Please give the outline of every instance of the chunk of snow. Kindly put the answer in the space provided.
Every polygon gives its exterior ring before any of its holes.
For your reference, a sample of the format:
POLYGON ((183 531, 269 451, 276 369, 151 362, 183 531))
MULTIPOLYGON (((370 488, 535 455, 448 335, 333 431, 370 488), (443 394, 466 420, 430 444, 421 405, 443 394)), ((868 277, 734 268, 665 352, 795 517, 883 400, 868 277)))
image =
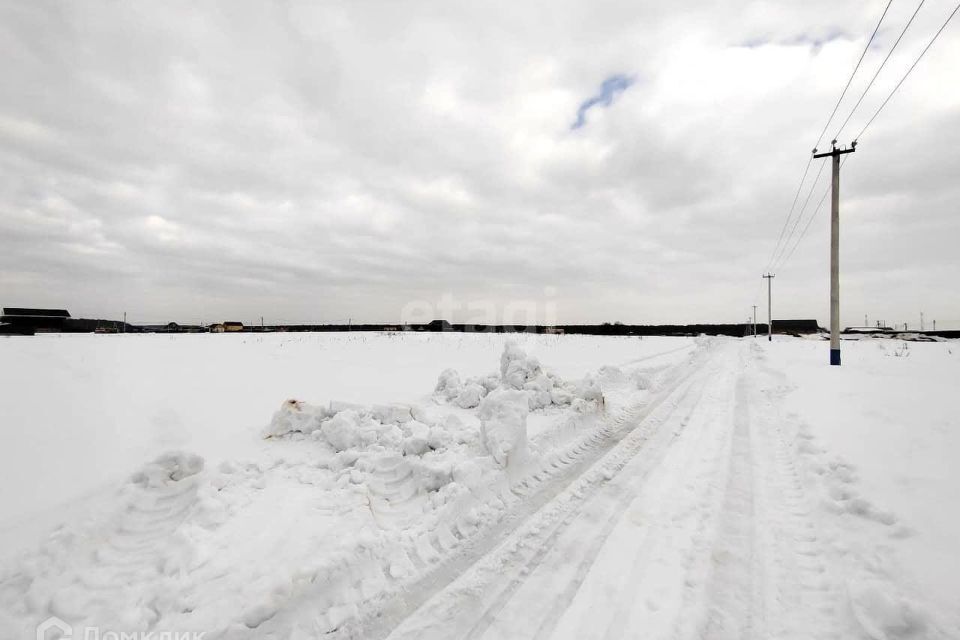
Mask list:
POLYGON ((430 449, 430 427, 417 421, 411 421, 406 425, 409 436, 403 440, 402 448, 405 455, 421 455, 430 449))
POLYGON ((459 375, 455 369, 445 369, 440 375, 434 391, 435 395, 446 400, 451 400, 457 397, 460 392, 462 385, 459 375))
POLYGON ((592 375, 588 375, 576 384, 574 394, 575 396, 586 401, 592 401, 603 402, 603 395, 600 383, 598 379, 592 375))
POLYGON ((321 421, 333 415, 327 408, 313 405, 293 399, 285 400, 278 411, 274 413, 270 423, 265 429, 263 434, 266 438, 282 436, 291 433, 304 433, 308 434, 320 428, 321 421))
POLYGON ((478 413, 481 421, 481 442, 484 448, 501 467, 512 467, 522 462, 527 453, 527 442, 526 421, 529 410, 528 395, 523 391, 498 389, 487 395, 480 405, 478 413))
POLYGON ((452 477, 454 481, 472 489, 479 485, 482 475, 481 467, 471 460, 465 460, 455 465, 452 470, 452 477))
POLYGON ((500 373, 503 386, 514 389, 523 389, 525 384, 539 376, 542 370, 539 362, 535 357, 531 357, 515 342, 511 340, 507 342, 501 357, 500 373))
POLYGON ((340 412, 322 424, 321 430, 328 443, 338 452, 357 447, 361 444, 360 423, 360 416, 356 410, 346 410, 340 412))
POLYGON ((173 451, 161 455, 152 462, 147 464, 131 476, 131 482, 146 487, 159 487, 197 474, 204 469, 204 459, 196 455, 180 451, 173 451))
POLYGON ((458 406, 464 409, 469 409, 477 407, 482 399, 487 393, 484 387, 476 383, 470 383, 463 387, 460 392, 455 398, 454 403, 458 406))

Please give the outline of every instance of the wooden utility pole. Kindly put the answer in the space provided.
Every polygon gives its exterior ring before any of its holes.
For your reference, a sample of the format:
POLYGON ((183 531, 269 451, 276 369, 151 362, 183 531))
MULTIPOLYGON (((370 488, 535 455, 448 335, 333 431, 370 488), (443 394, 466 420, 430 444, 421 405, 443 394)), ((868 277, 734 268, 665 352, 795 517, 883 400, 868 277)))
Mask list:
POLYGON ((753 311, 753 337, 756 338, 757 332, 756 319, 756 315, 757 305, 752 305, 753 311))
POLYGON ((830 354, 830 365, 840 366, 841 362, 840 350, 839 285, 839 196, 840 174, 840 155, 855 152, 856 141, 852 142, 849 148, 840 149, 836 147, 836 140, 831 141, 832 151, 818 154, 814 148, 813 158, 832 157, 831 235, 830 309, 830 329, 831 333, 830 354))
POLYGON ((768 341, 772 341, 772 301, 771 286, 772 280, 776 275, 768 273, 763 276, 762 277, 767 279, 768 283, 768 341))

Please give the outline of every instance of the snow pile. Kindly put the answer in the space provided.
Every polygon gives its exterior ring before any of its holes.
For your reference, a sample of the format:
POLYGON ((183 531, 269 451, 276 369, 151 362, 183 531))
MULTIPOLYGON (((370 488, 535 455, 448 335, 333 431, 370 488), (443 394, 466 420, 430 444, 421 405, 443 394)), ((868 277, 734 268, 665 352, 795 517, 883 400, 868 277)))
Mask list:
POLYGON ((461 421, 451 422, 422 406, 376 405, 370 407, 334 402, 319 407, 293 398, 284 402, 264 431, 264 437, 275 438, 302 436, 327 444, 334 451, 394 452, 404 455, 422 455, 430 451, 479 440, 501 468, 508 466, 508 460, 526 455, 526 416, 528 412, 551 407, 571 407, 583 413, 604 405, 603 384, 622 384, 626 377, 617 368, 605 367, 597 376, 589 375, 578 381, 568 382, 543 369, 537 359, 529 356, 513 341, 507 343, 501 357, 499 373, 463 380, 457 371, 446 368, 439 377, 432 396, 438 404, 449 404, 470 412, 479 424, 479 430, 472 430, 461 421))
POLYGON ((463 409, 471 409, 477 407, 484 396, 499 385, 499 380, 493 375, 480 378, 471 378, 462 383, 458 373, 452 369, 446 369, 440 375, 434 393, 435 399, 450 402, 463 409))
POLYGON ((461 421, 439 416, 421 407, 390 406, 356 407, 337 409, 345 405, 333 402, 328 406, 317 406, 295 400, 286 400, 263 432, 265 438, 309 438, 327 445, 335 452, 361 451, 372 452, 390 451, 407 455, 420 455, 431 449, 442 448, 453 443, 464 443, 472 439, 461 421))
POLYGON ((435 389, 434 396, 437 401, 452 403, 463 409, 478 407, 486 396, 497 389, 523 391, 530 411, 554 406, 561 407, 573 406, 581 410, 587 409, 583 402, 603 404, 603 395, 598 381, 592 376, 573 382, 567 382, 554 374, 543 369, 538 359, 529 355, 513 341, 508 341, 501 356, 499 373, 475 378, 470 378, 463 382, 456 370, 448 369, 442 372, 435 389))

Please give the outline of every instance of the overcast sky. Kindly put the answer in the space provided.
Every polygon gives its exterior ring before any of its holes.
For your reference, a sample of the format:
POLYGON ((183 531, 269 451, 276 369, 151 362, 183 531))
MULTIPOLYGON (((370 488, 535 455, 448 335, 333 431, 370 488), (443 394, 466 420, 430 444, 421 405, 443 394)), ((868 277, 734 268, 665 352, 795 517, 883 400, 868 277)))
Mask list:
MULTIPOLYGON (((500 315, 525 303, 561 322, 740 322, 766 300, 761 277, 796 191, 810 151, 886 3, 871 2, 482 2, 28 2, 0 1, 0 305, 67 307, 75 316, 185 321, 397 321, 405 308, 430 309, 454 298, 452 320, 469 321, 492 304, 500 315)), ((940 327, 960 327, 960 81, 959 18, 948 28, 862 139, 842 174, 842 321, 853 325, 869 318, 918 325, 921 310, 940 327)), ((775 272, 774 316, 828 319, 828 200, 792 258, 775 272)), ((849 142, 954 7, 954 0, 929 0, 840 139, 849 142)), ((839 114, 844 116, 917 5, 895 0, 839 114)), ((826 188, 827 166, 809 209, 826 188)))

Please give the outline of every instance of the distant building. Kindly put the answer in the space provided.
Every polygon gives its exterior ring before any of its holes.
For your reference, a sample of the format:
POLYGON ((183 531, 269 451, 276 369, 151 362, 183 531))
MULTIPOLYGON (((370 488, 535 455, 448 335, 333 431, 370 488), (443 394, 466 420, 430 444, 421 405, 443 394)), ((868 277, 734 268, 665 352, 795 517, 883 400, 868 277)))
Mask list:
POLYGON ((17 329, 37 331, 49 331, 56 332, 63 331, 65 323, 71 316, 67 310, 30 308, 3 308, 3 314, 0 318, 0 323, 8 324, 17 329))
POLYGON ((548 326, 545 329, 545 334, 562 335, 566 332, 564 330, 562 327, 548 326))
POLYGON ((213 324, 209 326, 209 331, 212 333, 241 332, 244 330, 244 326, 242 322, 232 322, 229 321, 225 322, 213 324))

